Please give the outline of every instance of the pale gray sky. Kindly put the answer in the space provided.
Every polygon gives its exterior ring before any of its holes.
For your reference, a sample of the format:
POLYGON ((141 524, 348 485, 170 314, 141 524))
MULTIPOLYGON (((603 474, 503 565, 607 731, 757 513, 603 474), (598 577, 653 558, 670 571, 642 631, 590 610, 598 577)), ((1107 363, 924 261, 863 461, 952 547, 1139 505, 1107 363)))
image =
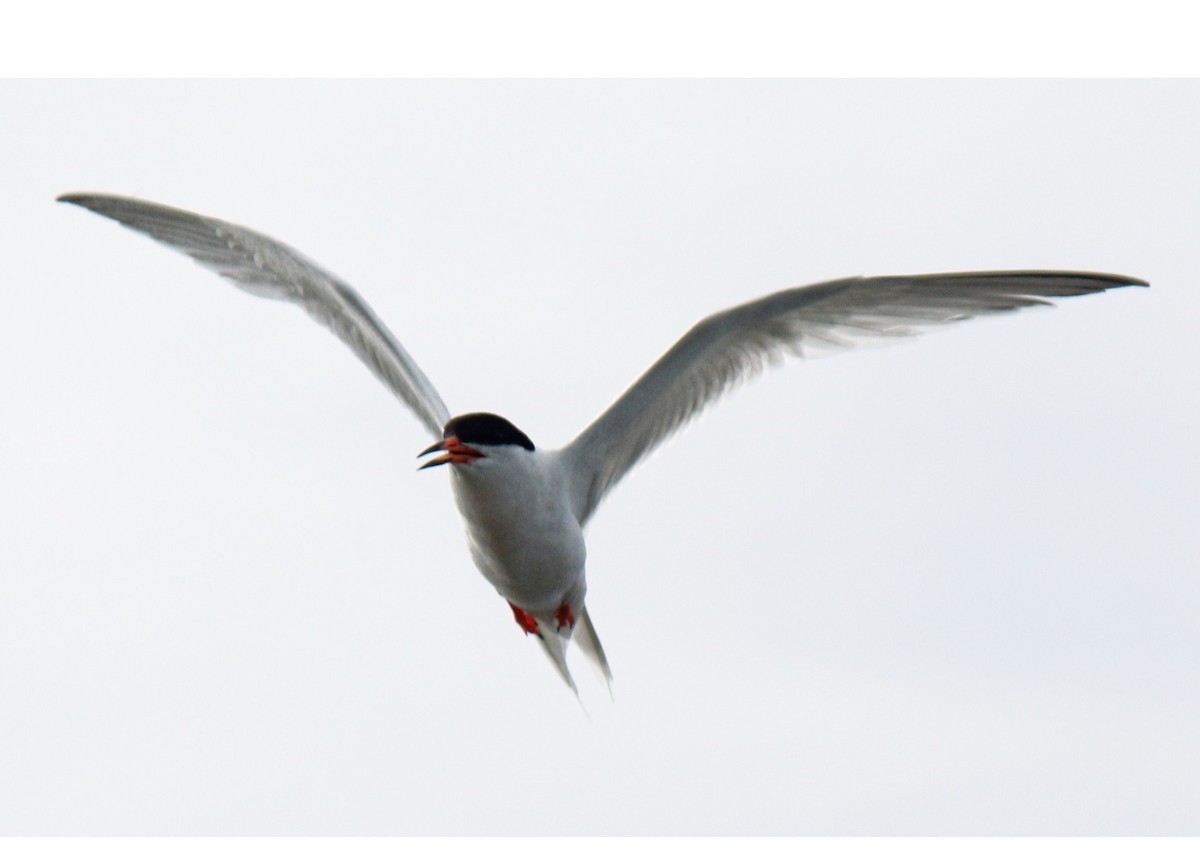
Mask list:
POLYGON ((1200 315, 1200 86, 1192 82, 1020 82, 0 83, 6 255, 0 334, 6 405, 0 452, 0 833, 1200 834, 1200 530, 1196 316, 1200 315), (779 288, 841 275, 999 268, 1072 268, 1140 275, 1153 287, 1066 301, 1057 309, 962 325, 898 345, 788 365, 723 403, 621 483, 589 529, 589 605, 615 671, 615 704, 575 658, 590 722, 469 560, 443 472, 414 472, 425 433, 340 343, 293 308, 248 297, 175 253, 52 198, 71 189, 132 194, 242 223, 288 242, 355 285, 423 366, 453 411, 500 411, 546 447, 566 442, 699 316, 779 288))

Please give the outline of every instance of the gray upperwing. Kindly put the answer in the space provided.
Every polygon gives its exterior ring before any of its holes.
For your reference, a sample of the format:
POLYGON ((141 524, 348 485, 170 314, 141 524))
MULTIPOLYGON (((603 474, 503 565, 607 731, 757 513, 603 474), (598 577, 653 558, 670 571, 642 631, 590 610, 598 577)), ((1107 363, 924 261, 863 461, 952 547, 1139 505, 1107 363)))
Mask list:
POLYGON ((1002 271, 904 276, 856 277, 788 289, 711 315, 695 325, 608 408, 562 451, 568 468, 574 511, 581 524, 588 520, 606 494, 642 458, 731 389, 788 356, 804 357, 811 350, 843 349, 880 338, 912 335, 935 325, 1050 303, 1048 299, 1095 293, 1122 286, 1146 286, 1145 281, 1125 276, 1082 272, 1002 271))
POLYGON ((412 412, 434 437, 440 438, 450 415, 440 396, 413 359, 354 290, 288 246, 253 230, 179 209, 137 199, 103 194, 74 193, 61 195, 57 200, 77 205, 114 220, 185 254, 254 295, 300 304, 308 314, 339 337, 412 412))

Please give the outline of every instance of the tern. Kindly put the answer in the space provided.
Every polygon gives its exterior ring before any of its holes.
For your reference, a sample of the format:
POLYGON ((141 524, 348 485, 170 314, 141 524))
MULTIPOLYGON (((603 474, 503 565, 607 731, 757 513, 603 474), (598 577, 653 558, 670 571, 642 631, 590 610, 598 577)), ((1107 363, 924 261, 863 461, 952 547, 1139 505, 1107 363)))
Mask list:
POLYGON ((450 465, 452 489, 474 564, 510 607, 520 629, 538 639, 562 679, 578 694, 566 660, 567 644, 573 639, 611 687, 612 673, 586 607, 584 528, 608 493, 642 459, 721 396, 787 356, 803 357, 815 349, 846 348, 874 338, 910 335, 936 325, 1051 303, 1048 299, 1090 294, 1118 287, 1148 285, 1145 281, 1121 275, 1068 271, 997 271, 846 278, 782 290, 712 314, 697 323, 570 443, 559 449, 543 449, 505 417, 479 411, 453 416, 422 370, 355 290, 284 243, 242 226, 144 200, 106 194, 70 193, 57 198, 112 219, 189 256, 251 294, 298 304, 342 340, 437 439, 417 457, 440 453, 417 469, 450 465))

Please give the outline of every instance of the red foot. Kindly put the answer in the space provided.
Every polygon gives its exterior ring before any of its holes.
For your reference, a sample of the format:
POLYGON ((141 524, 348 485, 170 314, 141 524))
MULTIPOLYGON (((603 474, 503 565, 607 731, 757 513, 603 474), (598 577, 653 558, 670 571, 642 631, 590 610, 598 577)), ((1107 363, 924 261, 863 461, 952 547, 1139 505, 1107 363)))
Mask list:
POLYGON ((569 604, 565 602, 555 611, 555 618, 558 624, 557 627, 560 629, 565 626, 573 628, 576 621, 569 604))
POLYGON ((541 633, 533 616, 516 605, 509 601, 509 605, 513 611, 514 617, 517 623, 526 634, 534 634, 541 637, 541 633))

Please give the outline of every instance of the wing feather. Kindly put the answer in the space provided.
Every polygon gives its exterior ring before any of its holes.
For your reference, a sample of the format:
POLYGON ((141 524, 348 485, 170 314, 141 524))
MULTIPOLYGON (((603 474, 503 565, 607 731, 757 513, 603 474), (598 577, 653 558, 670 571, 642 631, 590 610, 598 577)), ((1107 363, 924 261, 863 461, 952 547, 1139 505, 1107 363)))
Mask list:
POLYGON ((576 518, 586 523, 606 494, 626 473, 657 446, 728 391, 788 356, 805 357, 814 352, 849 348, 869 340, 912 335, 928 327, 1050 303, 1048 299, 1088 294, 1146 282, 1125 276, 1076 272, 1009 271, 850 278, 788 289, 711 315, 695 325, 621 396, 564 449, 576 518))
POLYGON ((230 280, 240 288, 256 296, 298 303, 310 316, 337 335, 414 414, 433 436, 439 438, 450 414, 435 388, 403 347, 352 287, 326 272, 291 247, 245 227, 147 201, 104 194, 75 193, 62 195, 57 200, 77 205, 114 220, 192 257, 196 262, 230 280))

